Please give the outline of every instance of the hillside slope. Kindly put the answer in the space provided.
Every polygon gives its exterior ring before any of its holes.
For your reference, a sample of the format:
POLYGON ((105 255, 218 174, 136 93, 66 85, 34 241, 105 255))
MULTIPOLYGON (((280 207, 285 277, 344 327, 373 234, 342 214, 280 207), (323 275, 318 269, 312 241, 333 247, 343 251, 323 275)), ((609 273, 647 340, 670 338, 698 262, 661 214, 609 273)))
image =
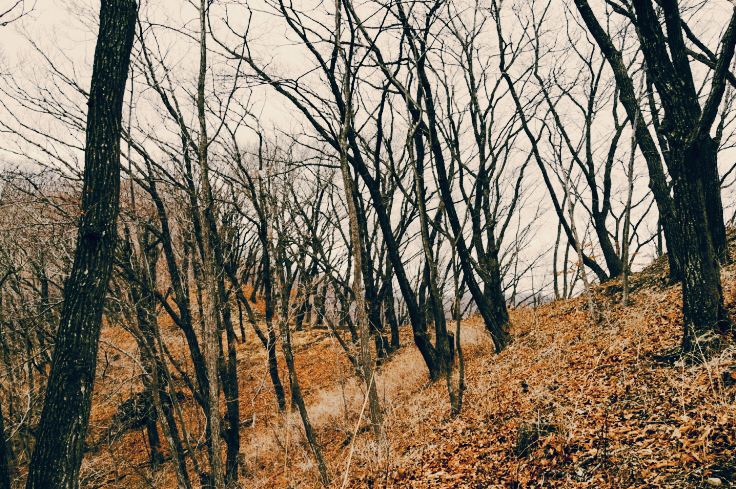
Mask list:
MULTIPOLYGON (((735 482, 736 414, 736 349, 731 341, 718 356, 706 362, 686 362, 661 356, 679 344, 682 329, 680 286, 664 287, 666 277, 661 260, 634 277, 633 305, 625 309, 620 307, 620 284, 610 283, 596 289, 596 304, 604 317, 595 326, 587 322, 587 304, 581 298, 513 312, 515 342, 500 355, 479 357, 469 362, 468 377, 469 390, 463 415, 449 422, 437 424, 418 442, 407 442, 400 450, 411 453, 383 484, 387 487, 499 488, 534 487, 729 487, 735 482)), ((734 269, 730 267, 723 273, 726 303, 734 314, 734 269)), ((417 440, 412 432, 405 438, 417 440)))
MULTIPOLYGON (((667 286, 665 261, 659 260, 633 278, 632 304, 626 310, 620 306, 620 282, 596 287, 595 298, 603 318, 592 326, 587 319, 587 306, 581 298, 512 311, 514 343, 497 356, 478 317, 463 321, 462 340, 466 359, 467 391, 462 414, 450 420, 445 383, 429 384, 426 368, 411 341, 409 327, 402 328, 402 348, 378 370, 377 383, 385 416, 385 439, 377 444, 362 417, 363 391, 335 339, 324 329, 294 332, 295 357, 309 412, 333 476, 333 487, 439 488, 626 487, 731 487, 736 481, 736 349, 732 337, 726 338, 722 354, 705 362, 684 362, 661 357, 679 343, 682 325, 679 285, 667 286)), ((296 412, 278 415, 266 371, 265 354, 254 333, 247 328, 246 341, 237 346, 242 420, 241 485, 247 488, 320 487, 296 412)), ((91 448, 83 468, 83 487, 177 487, 171 469, 150 467, 142 428, 111 434, 112 420, 121 403, 141 387, 134 362, 120 351, 135 356, 134 344, 119 327, 109 326, 105 331, 98 383, 89 440, 91 448)), ((186 422, 203 430, 202 417, 183 383, 176 386, 184 405, 186 422)), ((736 265, 722 270, 727 307, 736 315, 736 265)), ((174 357, 186 358, 184 341, 172 325, 164 325, 166 341, 174 357)), ((201 463, 207 463, 202 443, 197 450, 201 463)), ((196 440, 202 435, 193 428, 191 435, 196 440)))

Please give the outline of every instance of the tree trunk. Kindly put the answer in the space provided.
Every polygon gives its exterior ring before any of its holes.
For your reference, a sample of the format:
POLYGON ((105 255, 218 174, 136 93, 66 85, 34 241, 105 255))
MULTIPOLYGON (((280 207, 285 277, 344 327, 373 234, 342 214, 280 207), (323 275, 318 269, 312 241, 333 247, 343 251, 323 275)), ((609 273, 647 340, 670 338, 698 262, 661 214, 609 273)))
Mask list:
POLYGON ((197 392, 193 392, 194 397, 206 412, 208 408, 208 393, 209 389, 205 363, 196 333, 193 326, 188 282, 189 272, 189 251, 191 247, 187 239, 183 240, 185 260, 185 266, 180 271, 177 261, 178 254, 174 250, 168 215, 162 199, 156 188, 156 180, 149 166, 148 181, 148 190, 157 210, 157 214, 161 227, 160 237, 171 285, 174 291, 174 299, 178 310, 178 314, 171 309, 164 295, 158 296, 160 304, 166 309, 172 319, 184 334, 191 357, 197 381, 197 392))
MULTIPOLYGON (((636 125, 636 132, 637 142, 645 159, 649 172, 649 186, 655 198, 664 232, 669 248, 677 233, 677 214, 676 207, 670 194, 659 151, 653 139, 645 122, 642 118, 636 125)), ((620 98, 630 120, 636 120, 636 113, 640 110, 634 89, 633 81, 629 75, 621 52, 615 46, 607 33, 598 22, 589 5, 587 0, 575 0, 575 4, 585 23, 607 60, 613 71, 620 94, 620 98)), ((674 277, 679 277, 680 265, 678 256, 670 251, 670 274, 674 277)))
POLYGON ((731 263, 727 251, 726 232, 721 195, 721 186, 717 163, 718 143, 709 136, 705 136, 700 151, 700 157, 702 164, 700 168, 703 185, 703 192, 705 200, 705 209, 708 222, 709 233, 713 241, 714 250, 719 261, 723 264, 731 263))
POLYGON ((2 413, 2 407, 0 403, 0 489, 11 489, 11 485, 9 473, 9 464, 6 452, 5 434, 4 427, 4 419, 2 413))
MULTIPOLYGON (((442 298, 438 286, 438 278, 437 265, 435 261, 429 235, 424 178, 424 170, 421 159, 413 161, 418 212, 420 220, 420 228, 425 260, 425 277, 430 295, 430 303, 432 307, 436 337, 435 344, 436 351, 435 366, 437 378, 443 376, 446 380, 450 402, 454 413, 455 409, 459 409, 459 403, 452 379, 453 367, 453 361, 447 328, 442 298)), ((454 252, 455 243, 451 243, 454 252)))
POLYGON ((249 299, 251 303, 256 303, 257 299, 257 289, 261 286, 261 282, 263 274, 263 268, 262 264, 258 269, 258 271, 255 276, 255 282, 254 280, 252 291, 249 299))
POLYGON ((387 279, 388 280, 385 298, 385 307, 384 312, 391 331, 391 338, 390 343, 392 351, 400 348, 399 326, 396 315, 395 308, 395 300, 393 292, 392 276, 390 274, 387 279))
MULTIPOLYGON (((628 307, 629 297, 629 279, 630 271, 629 248, 629 236, 631 220, 632 200, 632 196, 634 188, 634 179, 633 175, 634 169, 634 162, 637 148, 636 129, 642 112, 638 110, 632 125, 631 149, 629 159, 627 175, 627 197, 625 209, 624 224, 622 240, 622 258, 624 267, 623 274, 623 284, 622 303, 624 307, 628 307)), ((643 96, 643 85, 640 91, 640 100, 643 96)))
POLYGON ((708 135, 696 142, 683 159, 691 164, 684 165, 684 174, 675 180, 674 195, 679 208, 681 233, 679 246, 683 273, 683 318, 684 334, 682 344, 684 351, 707 356, 718 348, 720 342, 716 333, 722 328, 730 323, 730 317, 724 306, 720 275, 720 267, 714 248, 710 223, 707 218, 705 188, 699 173, 708 166, 709 161, 703 162, 703 158, 710 159, 708 135))
POLYGON ((227 357, 221 355, 224 367, 221 375, 226 404, 226 412, 225 419, 226 423, 225 438, 227 446, 225 468, 225 483, 230 484, 238 480, 238 469, 237 460, 240 449, 240 429, 239 390, 237 374, 237 358, 236 345, 237 341, 229 307, 225 292, 224 277, 221 276, 219 286, 220 300, 222 317, 227 339, 227 357))
MULTIPOLYGON (((582 277, 589 310, 590 322, 593 323, 597 322, 597 315, 585 268, 583 264, 583 257, 582 244, 579 238, 575 224, 574 209, 572 198, 569 187, 570 181, 570 173, 566 172, 564 180, 564 188, 567 200, 570 222, 570 226, 575 242, 574 247, 577 251, 579 262, 579 270, 582 277)), ((536 294, 534 300, 536 307, 536 294)))
MULTIPOLYGON (((153 403, 159 418, 166 421, 161 423, 163 433, 169 447, 179 487, 188 489, 191 488, 191 482, 186 467, 185 457, 177 426, 171 411, 171 402, 164 403, 161 396, 168 395, 162 388, 160 381, 161 377, 158 363, 152 363, 152 393, 153 403)), ((195 454, 189 452, 196 465, 195 454)))
MULTIPOLYGON (((349 70, 345 72, 342 83, 347 102, 344 110, 339 139, 339 156, 345 197, 348 209, 350 237, 352 248, 354 265, 353 282, 353 290, 356 306, 356 319, 360 333, 360 361, 363 380, 366 385, 372 427, 377 442, 383 439, 383 419, 374 378, 374 368, 369 341, 371 327, 367 309, 365 283, 361 275, 364 270, 363 262, 368 259, 363 254, 360 223, 356 205, 357 197, 357 189, 353 181, 348 164, 348 135, 353 127, 353 116, 351 100, 351 88, 349 76, 349 70)), ((335 47, 346 62, 345 53, 340 42, 340 19, 336 16, 335 47)), ((336 0, 336 7, 339 15, 340 8, 340 2, 336 0)))
POLYGON ((622 303, 624 307, 628 307, 629 297, 629 277, 630 273, 629 246, 629 232, 631 221, 631 215, 632 197, 634 185, 633 177, 636 146, 636 140, 635 135, 632 137, 631 152, 628 167, 628 180, 627 197, 625 209, 625 214, 622 241, 622 256, 624 264, 622 303))
POLYGON ((495 240, 489 243, 485 259, 486 265, 485 276, 483 277, 484 287, 484 295, 492 316, 498 324, 510 325, 510 320, 503 291, 503 286, 501 276, 500 262, 498 257, 499 247, 495 240))
POLYGON ((289 326, 285 319, 286 315, 284 310, 279 323, 282 343, 282 349, 290 378, 292 402, 298 408, 304 427, 307 439, 316 461, 320 475, 320 480, 325 487, 329 487, 330 478, 327 466, 322 456, 320 447, 317 441, 312 427, 301 391, 296 370, 295 368, 293 354, 291 348, 289 326))
POLYGON ((295 303, 296 305, 296 310, 294 322, 295 324, 295 331, 303 331, 303 322, 305 311, 306 313, 305 307, 308 297, 306 297, 304 284, 300 283, 297 291, 295 303))
POLYGON ((461 344, 461 332, 462 308, 461 304, 462 294, 460 289, 459 276, 459 270, 457 265, 456 254, 453 248, 452 261, 455 294, 454 305, 454 316, 456 327, 454 338, 452 338, 455 342, 455 350, 457 351, 458 365, 458 384, 455 396, 451 400, 451 415, 456 416, 461 412, 465 389, 465 366, 464 355, 461 344))
POLYGON ((87 120, 84 181, 80 222, 73 267, 64 289, 64 303, 56 338, 56 345, 35 447, 29 468, 27 489, 78 488, 79 472, 83 457, 93 391, 104 300, 112 270, 117 233, 120 180, 120 140, 123 100, 135 28, 136 4, 131 0, 102 1, 100 15, 100 27, 94 59, 87 120))
POLYGON ((346 156, 344 133, 341 139, 342 145, 341 166, 346 199, 348 208, 350 233, 352 244, 354 263, 353 292, 356 305, 356 320, 360 334, 360 357, 361 375, 368 391, 369 405, 371 424, 376 440, 382 440, 383 419, 374 378, 374 368, 370 348, 370 321, 368 315, 364 285, 361 275, 363 268, 362 263, 363 259, 358 226, 358 220, 354 197, 355 189, 349 171, 346 156))
MULTIPOLYGON (((207 68, 206 25, 206 13, 208 4, 203 0, 199 6, 200 52, 199 73, 197 91, 197 109, 200 134, 198 148, 198 160, 202 190, 202 206, 200 220, 204 225, 201 230, 201 252, 204 300, 203 309, 203 336, 204 354, 209 387, 209 404, 207 412, 207 424, 210 442, 209 451, 210 471, 209 475, 213 489, 225 489, 225 477, 221 451, 221 422, 219 405, 220 385, 218 362, 221 339, 217 309, 218 301, 215 278, 216 274, 212 230, 209 224, 214 222, 214 204, 209 180, 208 141, 205 108, 205 84, 207 68)), ((201 210, 194 207, 191 212, 197 213, 201 210)))
MULTIPOLYGON (((261 341, 267 353, 269 375, 270 375, 276 398, 279 412, 285 411, 286 407, 285 392, 279 374, 275 345, 276 341, 275 335, 272 327, 267 330, 267 337, 259 328, 254 314, 241 289, 237 286, 237 282, 233 282, 236 287, 236 297, 241 305, 245 306, 250 321, 257 335, 261 341)), ((235 275, 231 274, 231 280, 234 280, 235 275)))
POLYGON ((328 288, 326 283, 321 290, 318 290, 315 296, 315 312, 317 317, 315 321, 314 328, 319 328, 323 327, 324 320, 324 316, 326 312, 326 299, 328 288))
POLYGON ((560 244, 561 228, 561 223, 558 222, 557 229, 557 234, 554 247, 553 258, 553 288, 555 296, 555 300, 560 300, 560 296, 558 282, 558 271, 557 267, 559 244, 560 244))

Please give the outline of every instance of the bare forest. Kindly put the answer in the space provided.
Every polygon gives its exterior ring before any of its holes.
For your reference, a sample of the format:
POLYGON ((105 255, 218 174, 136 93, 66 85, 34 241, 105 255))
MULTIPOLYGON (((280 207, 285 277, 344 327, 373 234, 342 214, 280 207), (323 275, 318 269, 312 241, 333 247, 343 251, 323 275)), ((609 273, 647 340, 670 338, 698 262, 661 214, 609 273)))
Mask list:
POLYGON ((13 0, 0 4, 0 435, 0 489, 396 487, 480 488, 565 487, 736 487, 736 264, 733 260, 736 168, 736 2, 728 0, 407 0, 388 2, 253 0, 111 0, 59 3, 13 0))

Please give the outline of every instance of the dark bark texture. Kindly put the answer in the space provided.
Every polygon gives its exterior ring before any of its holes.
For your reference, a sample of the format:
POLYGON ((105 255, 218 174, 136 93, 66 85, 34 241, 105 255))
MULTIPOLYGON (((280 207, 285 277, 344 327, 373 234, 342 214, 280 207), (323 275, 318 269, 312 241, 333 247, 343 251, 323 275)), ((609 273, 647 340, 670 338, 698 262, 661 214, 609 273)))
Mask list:
POLYGON ((46 394, 46 398, 38 429, 38 436, 29 469, 27 489, 77 488, 92 400, 104 300, 111 274, 117 234, 116 230, 120 187, 120 139, 123 101, 133 40, 137 6, 133 0, 102 0, 100 17, 100 28, 94 59, 87 120, 84 181, 80 221, 73 267, 64 290, 64 301, 46 394))
POLYGON ((11 489, 11 486, 9 474, 9 465, 7 455, 6 453, 4 425, 2 412, 2 408, 0 405, 0 489, 11 489))

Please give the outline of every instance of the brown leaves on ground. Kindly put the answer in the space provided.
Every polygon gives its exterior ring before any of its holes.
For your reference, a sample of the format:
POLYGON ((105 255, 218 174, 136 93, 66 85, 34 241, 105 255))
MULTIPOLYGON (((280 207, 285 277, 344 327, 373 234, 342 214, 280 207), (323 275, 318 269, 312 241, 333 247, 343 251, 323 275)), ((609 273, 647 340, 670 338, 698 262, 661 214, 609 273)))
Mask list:
MULTIPOLYGON (((518 487, 729 487, 736 477, 736 395, 731 367, 735 365, 736 349, 731 345, 721 355, 708 361, 660 363, 658 356, 678 345, 682 329, 680 290, 676 286, 659 291, 652 288, 643 288, 634 296, 634 304, 625 310, 603 294, 612 284, 599 288, 597 298, 602 320, 594 326, 589 324, 583 299, 559 302, 513 312, 515 342, 498 356, 477 357, 468 364, 468 383, 470 386, 463 412, 456 420, 426 419, 424 423, 434 423, 432 434, 418 443, 398 443, 392 449, 406 456, 384 477, 360 483, 357 480, 353 487, 517 488, 518 487), (555 425, 555 430, 546 430, 518 457, 515 452, 520 423, 555 425)), ((734 302, 732 268, 723 272, 727 305, 734 302)), ((666 277, 645 277, 659 290, 666 277)))
MULTIPOLYGON (((377 383, 385 418, 385 440, 376 444, 362 410, 364 388, 335 340, 324 330, 308 330, 293 334, 296 361, 310 416, 331 471, 335 488, 341 487, 352 450, 346 486, 354 488, 499 488, 578 487, 583 488, 730 487, 736 478, 736 347, 726 344, 720 355, 707 361, 663 361, 662 355, 679 345, 682 325, 680 287, 666 285, 666 258, 631 278, 636 287, 630 308, 620 308, 620 283, 608 283, 596 289, 596 303, 603 316, 598 324, 589 324, 586 305, 581 298, 512 311, 514 342, 497 356, 479 318, 471 318, 463 322, 462 341, 466 358, 467 390, 462 415, 450 420, 445 382, 429 384, 426 368, 411 340, 409 327, 402 328, 402 349, 378 370, 377 383), (517 447, 519 427, 546 427, 526 436, 528 447, 517 447)), ((297 412, 278 414, 266 368, 265 351, 247 324, 247 342, 237 345, 242 423, 241 480, 242 487, 320 487, 297 412)), ((138 430, 109 443, 99 434, 98 451, 90 455, 89 468, 109 479, 113 468, 118 474, 118 487, 176 487, 171 472, 151 472, 146 459, 145 438, 138 430)), ((93 424, 105 426, 114 411, 104 401, 137 389, 118 377, 106 380, 96 399, 93 424)), ((736 266, 722 270, 726 304, 735 314, 736 266)), ((187 414, 194 438, 201 436, 202 416, 189 396, 187 414)), ((187 358, 185 342, 170 328, 166 338, 178 359, 187 358)), ((107 372, 131 378, 136 367, 122 356, 107 372)), ((109 331, 105 337, 135 349, 109 331)), ((204 465, 207 457, 201 448, 197 454, 204 465)), ((282 380, 288 386, 285 368, 281 363, 282 380)), ((101 352, 116 353, 103 345, 101 352)))

